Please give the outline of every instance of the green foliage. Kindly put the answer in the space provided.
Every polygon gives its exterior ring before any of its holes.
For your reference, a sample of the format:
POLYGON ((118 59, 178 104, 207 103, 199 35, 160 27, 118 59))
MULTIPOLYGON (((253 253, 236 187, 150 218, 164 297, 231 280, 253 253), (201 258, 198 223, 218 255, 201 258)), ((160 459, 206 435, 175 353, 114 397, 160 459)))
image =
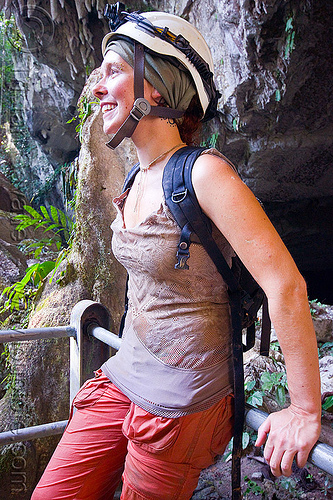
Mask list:
POLYGON ((247 486, 244 492, 245 499, 248 495, 252 494, 256 495, 262 495, 264 492, 263 488, 255 481, 251 480, 248 476, 246 476, 245 475, 244 480, 247 486))
POLYGON ((264 396, 268 393, 273 394, 280 407, 284 407, 286 400, 286 392, 288 389, 286 373, 276 372, 267 372, 262 373, 260 379, 260 386, 258 389, 256 380, 249 380, 245 382, 245 388, 246 402, 252 406, 257 408, 263 405, 264 396))
POLYGON ((207 140, 202 142, 201 145, 203 147, 207 147, 214 148, 216 147, 219 135, 219 133, 217 132, 215 133, 213 133, 207 140))
POLYGON ((12 89, 11 85, 13 84, 15 78, 14 73, 12 54, 13 49, 17 50, 20 49, 20 41, 15 41, 19 33, 16 27, 14 17, 12 16, 8 19, 6 19, 4 13, 0 11, 0 49, 1 53, 0 60, 0 114, 2 117, 6 117, 9 109, 11 109, 12 103, 12 93, 8 90, 12 89))
POLYGON ((239 118, 238 116, 233 118, 232 125, 234 132, 237 132, 239 128, 239 118))
POLYGON ((26 309, 30 307, 32 302, 44 279, 55 267, 55 263, 52 261, 45 261, 40 263, 38 262, 27 268, 25 275, 22 280, 17 282, 12 285, 5 288, 2 293, 2 296, 7 297, 3 307, 1 308, 0 312, 7 310, 11 312, 15 309, 19 311, 21 304, 26 309))
POLYGON ((326 476, 325 478, 324 485, 321 489, 321 490, 324 494, 324 496, 327 496, 331 494, 333 490, 333 484, 330 480, 329 476, 326 476))
POLYGON ((318 350, 318 354, 319 358, 321 358, 328 355, 331 356, 333 356, 333 342, 327 342, 319 344, 318 350))
POLYGON ((292 477, 281 477, 279 481, 280 486, 285 490, 294 496, 292 497, 294 498, 299 498, 301 494, 297 491, 297 484, 296 480, 292 477))
POLYGON ((62 189, 64 196, 66 208, 74 209, 76 201, 77 176, 78 170, 78 163, 77 159, 72 162, 64 165, 61 171, 62 177, 62 189))
POLYGON ((327 307, 326 305, 321 303, 318 299, 314 299, 309 301, 310 308, 310 312, 312 316, 312 317, 316 317, 318 313, 318 312, 325 311, 327 307))
POLYGON ((37 203, 39 206, 42 201, 54 186, 59 179, 61 179, 62 187, 66 209, 72 204, 74 199, 77 180, 77 161, 73 160, 75 161, 62 164, 57 166, 53 173, 47 178, 43 186, 34 193, 31 199, 31 203, 33 203, 35 207, 37 203))
MULTIPOLYGON (((62 211, 51 205, 49 210, 44 206, 40 206, 41 214, 32 207, 28 205, 24 205, 24 208, 28 214, 20 214, 15 216, 14 219, 21 221, 16 228, 19 231, 31 226, 38 230, 39 226, 44 228, 44 232, 51 231, 60 236, 60 239, 54 238, 55 244, 61 245, 61 241, 65 243, 66 247, 73 230, 73 221, 62 211)), ((60 250, 60 245, 57 249, 60 250)))
POLYGON ((247 396, 246 402, 252 406, 256 408, 261 407, 263 404, 263 395, 264 395, 263 391, 259 390, 254 390, 255 388, 256 382, 255 380, 251 380, 246 382, 244 386, 245 388, 245 393, 247 396))
POLYGON ((273 372, 264 372, 261 376, 261 382, 262 390, 270 393, 274 393, 279 406, 284 407, 286 400, 286 390, 288 389, 287 382, 287 378, 285 373, 273 372))
POLYGON ((24 97, 24 84, 29 82, 24 82, 24 71, 20 71, 20 84, 16 78, 14 67, 14 60, 21 63, 22 59, 22 37, 15 23, 14 15, 6 20, 3 12, 0 12, 0 169, 15 187, 19 189, 29 197, 31 197, 33 190, 33 183, 26 183, 20 172, 24 171, 27 164, 31 162, 31 153, 37 149, 36 143, 32 139, 26 123, 25 116, 23 109, 24 97))
POLYGON ((322 405, 322 409, 327 411, 328 410, 333 407, 333 396, 328 396, 325 400, 323 404, 322 405))
POLYGON ((291 16, 287 19, 285 28, 286 36, 286 41, 284 55, 284 59, 288 60, 292 52, 295 48, 295 32, 293 24, 294 23, 293 16, 291 16))
POLYGON ((5 370, 9 372, 8 373, 0 383, 6 391, 14 387, 15 387, 16 376, 15 372, 11 371, 11 367, 10 356, 9 346, 6 342, 6 344, 4 344, 4 350, 1 354, 2 361, 4 361, 5 370))
POLYGON ((82 144, 83 140, 83 127, 87 119, 92 113, 92 108, 93 104, 98 104, 98 102, 96 101, 88 101, 87 97, 83 96, 80 100, 78 104, 78 114, 72 118, 66 123, 71 123, 74 121, 79 120, 79 122, 76 127, 75 129, 78 134, 79 139, 82 144))
POLYGON ((0 312, 18 310, 22 307, 26 309, 31 307, 32 303, 43 284, 46 277, 49 276, 51 282, 56 271, 61 263, 67 256, 70 249, 75 227, 74 223, 65 213, 53 206, 50 206, 49 211, 45 206, 41 206, 39 212, 29 205, 24 205, 27 214, 20 214, 14 217, 19 223, 16 230, 22 230, 32 226, 35 230, 42 227, 45 232, 51 233, 50 237, 39 241, 37 240, 28 242, 25 247, 27 252, 33 252, 35 258, 39 257, 44 249, 54 244, 60 253, 55 261, 48 260, 42 262, 38 262, 27 268, 25 275, 21 280, 5 288, 2 293, 1 297, 6 299, 0 311, 0 312))

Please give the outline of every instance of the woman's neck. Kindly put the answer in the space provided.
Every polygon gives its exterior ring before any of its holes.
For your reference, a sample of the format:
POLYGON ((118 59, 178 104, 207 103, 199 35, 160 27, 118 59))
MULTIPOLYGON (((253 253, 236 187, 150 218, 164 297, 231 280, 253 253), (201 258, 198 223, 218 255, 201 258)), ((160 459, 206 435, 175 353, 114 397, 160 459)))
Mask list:
POLYGON ((144 122, 145 118, 138 126, 132 137, 137 153, 140 164, 143 168, 147 167, 155 158, 174 147, 183 145, 178 129, 177 125, 172 125, 166 120, 158 118, 153 118, 144 122), (146 126, 139 127, 144 124, 146 126))

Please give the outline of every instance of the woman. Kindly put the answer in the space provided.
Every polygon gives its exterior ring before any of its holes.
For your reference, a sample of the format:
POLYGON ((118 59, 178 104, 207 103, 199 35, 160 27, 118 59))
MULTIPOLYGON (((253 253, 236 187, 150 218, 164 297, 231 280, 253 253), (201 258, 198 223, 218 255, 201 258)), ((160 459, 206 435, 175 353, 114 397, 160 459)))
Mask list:
MULTIPOLYGON (((114 200, 119 214, 113 224, 113 252, 129 272, 128 298, 129 304, 121 349, 82 388, 74 401, 76 410, 32 498, 36 499, 111 499, 123 473, 122 499, 189 499, 197 484, 200 471, 212 463, 216 454, 221 454, 232 435, 233 413, 229 304, 226 286, 200 245, 194 245, 191 254, 191 269, 184 274, 174 269, 179 230, 163 200, 162 181, 163 169, 171 155, 183 146, 200 119, 208 119, 214 114, 218 97, 212 77, 212 59, 206 43, 194 27, 182 19, 168 14, 153 12, 141 15, 121 13, 113 19, 113 30, 103 41, 102 78, 94 88, 94 93, 100 100, 105 132, 113 137, 107 145, 114 149, 125 136, 133 138, 141 168, 131 188, 114 200)), ((193 186, 202 209, 219 230, 218 243, 229 262, 234 249, 268 296, 270 315, 285 356, 291 404, 288 408, 269 416, 259 429, 256 446, 265 445, 264 455, 274 475, 290 475, 293 457, 302 468, 311 449, 319 437, 321 408, 316 340, 308 305, 306 287, 291 257, 253 195, 241 181, 230 164, 215 150, 198 157, 193 168, 193 186)))

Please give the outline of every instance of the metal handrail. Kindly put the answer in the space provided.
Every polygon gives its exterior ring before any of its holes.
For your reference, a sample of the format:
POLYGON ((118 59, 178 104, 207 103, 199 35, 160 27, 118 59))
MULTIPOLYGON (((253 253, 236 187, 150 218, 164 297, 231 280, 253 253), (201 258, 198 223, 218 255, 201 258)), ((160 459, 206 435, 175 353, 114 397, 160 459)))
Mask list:
POLYGON ((76 337, 76 329, 70 326, 61 326, 57 327, 46 327, 42 328, 22 329, 16 329, 4 330, 0 331, 0 343, 5 343, 19 341, 23 341, 52 338, 71 337, 76 337))
MULTIPOLYGON (((84 342, 95 339, 112 348, 118 350, 121 344, 121 339, 104 327, 108 322, 107 318, 103 316, 105 309, 102 305, 91 301, 82 301, 74 307, 75 313, 71 319, 71 325, 59 327, 0 331, 0 343, 27 340, 34 340, 44 338, 52 338, 69 337, 71 342, 71 378, 75 375, 75 368, 80 371, 71 389, 72 394, 82 383, 82 375, 80 367, 82 363, 84 342), (98 323, 104 323, 103 327, 98 323), (93 310, 97 307, 97 312, 93 310)), ((0 446, 13 443, 63 433, 68 420, 64 420, 20 429, 7 431, 0 433, 0 446)), ((333 448, 326 444, 318 442, 311 451, 308 461, 333 476, 333 448)), ((259 427, 268 416, 268 414, 257 409, 247 405, 245 421, 248 426, 257 431, 259 427)))
POLYGON ((110 347, 111 347, 117 350, 120 348, 121 342, 121 338, 119 337, 115 334, 106 329, 95 324, 91 324, 87 329, 89 335, 90 335, 104 343, 110 347))
POLYGON ((64 420, 62 421, 52 422, 50 423, 33 426, 20 429, 11 430, 0 433, 0 444, 1 446, 29 440, 39 438, 51 436, 53 435, 62 434, 69 420, 64 420))

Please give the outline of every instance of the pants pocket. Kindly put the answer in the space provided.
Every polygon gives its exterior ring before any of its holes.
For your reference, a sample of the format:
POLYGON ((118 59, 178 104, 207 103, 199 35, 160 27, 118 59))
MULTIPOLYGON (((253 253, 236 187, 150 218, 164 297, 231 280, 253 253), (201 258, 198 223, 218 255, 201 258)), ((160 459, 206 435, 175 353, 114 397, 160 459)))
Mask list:
POLYGON ((164 452, 174 444, 180 431, 180 423, 178 418, 167 418, 156 416, 147 412, 136 405, 132 403, 129 411, 124 420, 122 429, 124 436, 142 449, 149 452, 157 454, 164 452))
POLYGON ((74 397, 72 405, 77 409, 80 409, 92 406, 100 399, 106 390, 108 386, 111 382, 99 369, 96 373, 95 378, 87 380, 80 389, 75 397, 74 397))

